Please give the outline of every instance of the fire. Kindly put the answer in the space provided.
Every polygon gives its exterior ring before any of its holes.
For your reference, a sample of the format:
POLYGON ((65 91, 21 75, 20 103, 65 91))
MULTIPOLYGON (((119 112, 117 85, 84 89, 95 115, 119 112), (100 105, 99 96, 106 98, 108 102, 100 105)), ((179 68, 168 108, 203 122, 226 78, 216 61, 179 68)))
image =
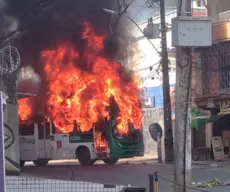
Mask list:
POLYGON ((28 120, 31 114, 32 110, 31 104, 31 100, 29 98, 26 98, 18 100, 18 112, 19 120, 22 121, 28 120))
POLYGON ((105 138, 104 139, 101 132, 96 132, 95 139, 96 139, 95 142, 96 147, 105 148, 107 147, 106 141, 105 138))
POLYGON ((47 104, 50 120, 53 121, 58 131, 64 133, 72 132, 74 128, 74 121, 81 124, 80 130, 83 132, 90 130, 95 122, 96 122, 102 117, 110 118, 110 114, 108 110, 112 96, 119 108, 116 118, 117 122, 117 129, 120 134, 127 134, 129 131, 128 124, 132 123, 136 129, 141 129, 142 113, 139 97, 140 91, 138 87, 138 82, 134 76, 127 73, 120 63, 109 60, 103 56, 103 49, 105 36, 96 33, 89 23, 85 23, 82 38, 84 41, 84 46, 79 49, 75 44, 64 43, 51 50, 46 50, 42 51, 41 55, 45 71, 48 90, 47 91, 47 104))

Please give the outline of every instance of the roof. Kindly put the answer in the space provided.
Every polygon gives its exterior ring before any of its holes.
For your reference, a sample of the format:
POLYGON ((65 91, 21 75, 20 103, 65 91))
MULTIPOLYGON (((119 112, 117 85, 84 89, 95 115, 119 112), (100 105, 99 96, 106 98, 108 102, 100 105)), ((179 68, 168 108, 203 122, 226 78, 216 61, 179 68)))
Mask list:
POLYGON ((22 93, 18 92, 18 100, 20 99, 32 97, 38 96, 36 94, 24 93, 22 93))

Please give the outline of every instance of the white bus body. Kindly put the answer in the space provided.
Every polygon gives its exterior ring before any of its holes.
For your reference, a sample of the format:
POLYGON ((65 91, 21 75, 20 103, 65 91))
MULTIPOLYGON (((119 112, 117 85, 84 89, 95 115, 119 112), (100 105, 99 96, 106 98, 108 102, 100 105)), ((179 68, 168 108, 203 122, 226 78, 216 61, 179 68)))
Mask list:
MULTIPOLYGON (((90 142, 81 142, 81 139, 76 136, 70 136, 70 134, 56 134, 53 128, 52 123, 45 123, 45 126, 34 123, 30 124, 26 124, 20 125, 20 163, 22 167, 26 161, 33 161, 35 165, 45 165, 51 160, 60 160, 75 159, 79 159, 79 162, 83 165, 90 165, 94 163, 98 157, 96 152, 94 143, 95 139, 90 142), (77 142, 69 142, 72 140, 77 142)), ((99 159, 107 159, 108 162, 109 155, 108 151, 110 150, 106 146, 106 156, 99 159)))

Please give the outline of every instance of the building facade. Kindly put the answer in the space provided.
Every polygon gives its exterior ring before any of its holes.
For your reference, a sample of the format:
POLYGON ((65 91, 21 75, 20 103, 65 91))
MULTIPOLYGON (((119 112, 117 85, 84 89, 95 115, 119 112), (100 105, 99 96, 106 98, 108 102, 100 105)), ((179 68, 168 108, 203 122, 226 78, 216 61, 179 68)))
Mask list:
POLYGON ((209 120, 205 130, 206 134, 206 147, 211 147, 211 140, 212 136, 221 136, 224 142, 224 146, 229 148, 229 144, 226 144, 225 140, 228 139, 230 132, 230 119, 229 121, 230 113, 230 1, 228 0, 209 0, 207 5, 208 7, 208 16, 211 16, 213 19, 213 25, 212 29, 213 35, 213 46, 205 48, 200 48, 195 50, 196 57, 194 59, 194 71, 195 85, 196 89, 195 92, 194 99, 196 106, 202 110, 209 112, 209 120))

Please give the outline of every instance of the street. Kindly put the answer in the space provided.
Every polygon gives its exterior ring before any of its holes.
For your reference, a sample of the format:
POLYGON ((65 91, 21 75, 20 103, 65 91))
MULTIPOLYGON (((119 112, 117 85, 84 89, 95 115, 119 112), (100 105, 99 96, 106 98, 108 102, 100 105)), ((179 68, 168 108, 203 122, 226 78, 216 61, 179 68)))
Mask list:
MULTIPOLYGON (((91 167, 85 167, 81 166, 75 161, 63 161, 55 162, 51 162, 48 166, 44 167, 36 167, 31 164, 29 164, 21 170, 24 175, 47 178, 52 178, 59 179, 68 180, 69 176, 69 173, 73 171, 76 180, 100 183, 104 184, 140 186, 148 187, 148 175, 155 172, 159 172, 159 176, 161 176, 173 182, 173 164, 159 164, 155 162, 130 162, 128 163, 125 161, 119 163, 115 166, 107 166, 100 162, 95 165, 91 167)), ((214 168, 210 166, 204 165, 193 165, 193 169, 192 173, 194 182, 200 182, 210 180, 215 177, 223 181, 228 181, 230 177, 230 165, 223 168, 217 167, 214 168)), ((167 192, 173 192, 173 186, 172 182, 167 181, 159 177, 159 185, 160 191, 167 192)), ((230 186, 222 186, 220 187, 216 187, 201 189, 206 191, 217 192, 217 191, 226 192, 230 190, 230 186)))

